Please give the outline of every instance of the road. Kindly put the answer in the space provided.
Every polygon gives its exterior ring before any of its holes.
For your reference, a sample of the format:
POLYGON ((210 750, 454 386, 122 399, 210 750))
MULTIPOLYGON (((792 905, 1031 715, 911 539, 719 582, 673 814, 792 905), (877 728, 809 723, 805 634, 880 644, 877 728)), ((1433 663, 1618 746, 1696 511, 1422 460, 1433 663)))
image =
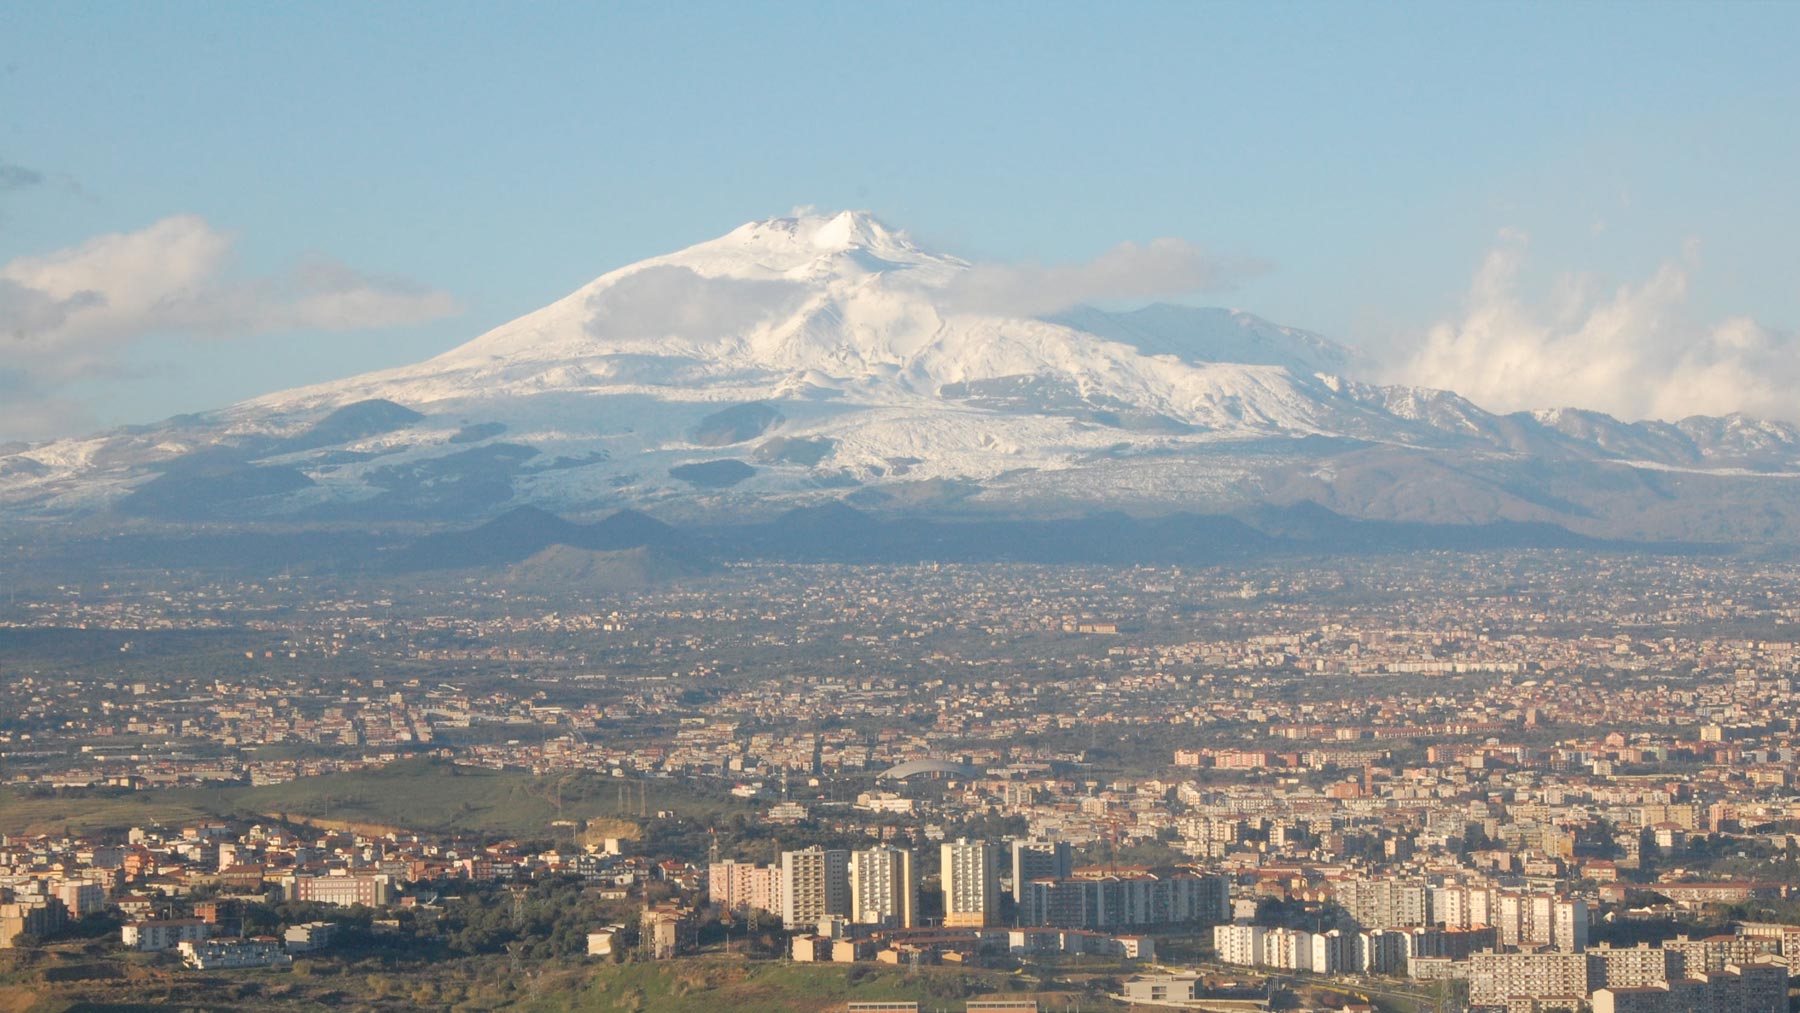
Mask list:
MULTIPOLYGON (((1212 962, 1198 962, 1188 965, 1190 969, 1214 974, 1235 975, 1254 974, 1320 988, 1344 994, 1380 998, 1407 1004, 1418 1013, 1438 1013, 1439 999, 1432 990, 1398 987, 1383 981, 1365 978, 1353 979, 1342 976, 1325 976, 1263 968, 1255 968, 1212 962)), ((1446 998, 1441 1009, 1446 1013, 1459 1007, 1446 998)), ((1171 973, 1180 973, 1176 968, 1164 968, 1171 973)))

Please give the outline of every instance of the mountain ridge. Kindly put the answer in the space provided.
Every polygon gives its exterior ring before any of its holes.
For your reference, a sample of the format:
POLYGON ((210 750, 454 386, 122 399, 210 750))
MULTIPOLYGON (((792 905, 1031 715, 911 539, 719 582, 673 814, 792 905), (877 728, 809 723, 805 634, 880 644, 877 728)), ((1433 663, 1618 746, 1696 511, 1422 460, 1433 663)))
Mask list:
POLYGON ((101 516, 169 522, 458 521, 493 517, 519 505, 586 514, 631 507, 703 517, 766 514, 847 497, 892 512, 1046 516, 1118 508, 1140 515, 1314 501, 1368 520, 1554 523, 1593 537, 1800 539, 1800 512, 1787 505, 1800 475, 1800 429, 1741 416, 1630 423, 1575 408, 1492 414, 1454 393, 1355 379, 1367 365, 1351 348, 1238 311, 1158 303, 1122 312, 1077 305, 1047 316, 1009 314, 969 294, 982 267, 922 248, 864 212, 753 221, 711 241, 610 271, 565 297, 417 364, 261 396, 213 412, 0 452, 0 518, 101 516), (1717 503, 1755 504, 1753 521, 1718 517, 1717 503))

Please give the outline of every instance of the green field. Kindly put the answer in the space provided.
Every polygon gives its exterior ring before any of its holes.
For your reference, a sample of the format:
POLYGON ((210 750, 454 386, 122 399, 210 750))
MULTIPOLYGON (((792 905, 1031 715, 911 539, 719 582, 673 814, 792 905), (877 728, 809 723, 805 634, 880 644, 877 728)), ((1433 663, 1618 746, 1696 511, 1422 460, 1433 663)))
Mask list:
MULTIPOLYGON (((811 964, 704 957, 657 963, 556 962, 521 965, 516 972, 504 958, 479 958, 440 964, 390 967, 333 956, 304 959, 294 970, 199 973, 181 970, 172 959, 136 955, 42 952, 28 956, 0 952, 0 1013, 157 1009, 228 1010, 399 1010, 427 1008, 469 1011, 504 1010, 540 1013, 586 1010, 643 1013, 708 1013, 725 1009, 750 1013, 825 1013, 851 1000, 906 999, 919 1001, 923 1009, 961 1009, 963 998, 1004 993, 1021 983, 1006 973, 930 966, 916 971, 884 965, 811 964)), ((1097 996, 1058 993, 1039 996, 1046 1011, 1120 1009, 1097 996)))
MULTIPOLYGON (((534 999, 528 992, 519 1004, 522 1009, 553 1013, 566 1010, 637 1011, 644 1013, 702 1013, 724 1009, 746 1013, 803 1013, 840 1009, 846 1001, 887 999, 918 1000, 924 1009, 961 1007, 960 998, 1005 990, 1009 983, 1006 973, 928 967, 916 972, 883 965, 804 964, 781 961, 744 962, 715 959, 692 959, 683 961, 604 966, 559 982, 547 982, 545 994, 534 999)), ((1084 1008, 1096 1008, 1091 998, 1084 1008)))
POLYGON ((327 825, 360 825, 376 831, 391 827, 426 832, 541 838, 567 832, 552 825, 559 819, 574 821, 636 816, 641 805, 649 814, 668 809, 688 819, 747 809, 744 803, 727 795, 702 794, 669 779, 621 780, 590 772, 542 776, 461 766, 434 760, 403 760, 378 769, 300 779, 273 786, 116 793, 80 792, 66 796, 38 797, 0 788, 0 831, 32 833, 98 833, 152 825, 176 826, 209 818, 259 820, 275 814, 327 825))
POLYGON ((72 834, 81 835, 128 829, 133 826, 180 825, 209 818, 214 814, 216 805, 207 791, 154 791, 113 794, 93 793, 43 797, 9 788, 0 788, 0 832, 61 835, 66 829, 72 834))

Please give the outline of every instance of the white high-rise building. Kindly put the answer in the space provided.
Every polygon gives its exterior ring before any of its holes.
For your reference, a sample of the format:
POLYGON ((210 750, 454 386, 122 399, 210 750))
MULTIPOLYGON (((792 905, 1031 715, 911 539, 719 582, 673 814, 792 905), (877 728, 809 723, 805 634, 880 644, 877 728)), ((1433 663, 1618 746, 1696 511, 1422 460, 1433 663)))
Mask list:
POLYGON ((1366 929, 1384 928, 1426 924, 1430 922, 1433 897, 1431 890, 1421 882, 1386 879, 1337 881, 1334 888, 1338 902, 1366 929))
POLYGON ((1530 910, 1527 900, 1516 893, 1501 892, 1494 898, 1492 909, 1495 919, 1494 926, 1497 930, 1499 943, 1506 946, 1519 946, 1528 934, 1526 913, 1530 910))
POLYGON ((945 901, 944 925, 948 927, 978 927, 998 924, 1000 903, 998 849, 990 842, 959 839, 941 844, 941 878, 945 901))
POLYGON ((1220 961, 1229 964, 1252 966, 1263 962, 1265 928, 1248 924, 1216 925, 1213 930, 1215 951, 1220 961))
POLYGON ((816 846, 805 850, 782 852, 779 875, 780 912, 786 929, 812 928, 826 915, 850 916, 851 911, 848 875, 849 852, 845 850, 827 850, 816 846))
POLYGON ((1528 945, 1543 945, 1551 943, 1553 935, 1557 897, 1547 894, 1530 894, 1525 900, 1525 924, 1522 929, 1522 941, 1528 945))
POLYGON ((1589 927, 1589 912, 1585 900, 1578 898, 1557 898, 1552 905, 1552 923, 1549 942, 1555 949, 1567 952, 1581 952, 1587 948, 1589 927))
POLYGON ((917 881, 912 851, 891 847, 879 847, 851 853, 848 872, 852 908, 851 917, 854 922, 891 928, 910 928, 916 926, 917 908, 917 881))

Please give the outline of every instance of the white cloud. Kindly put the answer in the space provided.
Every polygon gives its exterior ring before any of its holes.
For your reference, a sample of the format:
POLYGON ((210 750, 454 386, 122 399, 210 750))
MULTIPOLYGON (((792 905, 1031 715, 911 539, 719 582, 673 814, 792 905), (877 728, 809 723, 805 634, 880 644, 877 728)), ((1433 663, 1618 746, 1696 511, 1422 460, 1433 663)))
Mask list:
POLYGON ((1592 276, 1572 275, 1559 278, 1548 298, 1535 307, 1520 292, 1519 273, 1526 260, 1527 237, 1508 232, 1475 273, 1463 314, 1430 327, 1421 345, 1390 371, 1395 381, 1454 390, 1489 409, 1501 411, 1561 407, 1597 409, 1627 420, 1746 413, 1765 417, 1795 418, 1793 392, 1800 383, 1800 343, 1744 317, 1709 324, 1696 320, 1688 308, 1690 279, 1699 259, 1691 243, 1682 259, 1664 264, 1647 279, 1607 290, 1592 276))
POLYGON ((65 385, 116 371, 121 351, 145 337, 164 335, 219 339, 287 331, 340 331, 402 326, 454 314, 459 310, 453 297, 403 280, 366 276, 327 258, 314 258, 276 276, 245 279, 230 274, 232 240, 198 216, 170 217, 135 232, 107 234, 46 255, 20 257, 0 265, 0 358, 12 377, 7 429, 41 435, 50 432, 51 411, 36 413, 19 405, 67 405, 57 394, 65 385), (41 414, 45 425, 24 425, 41 414))
POLYGON ((1084 303, 1169 297, 1230 288, 1242 277, 1263 271, 1263 264, 1220 260, 1185 239, 1161 238, 1142 245, 1124 242, 1086 263, 1062 265, 976 263, 945 288, 939 300, 951 311, 1042 317, 1084 303))
POLYGON ((656 265, 632 272, 591 296, 588 306, 591 315, 586 325, 590 334, 619 339, 657 339, 670 337, 695 340, 718 339, 743 335, 765 321, 796 309, 807 295, 805 287, 790 281, 703 276, 681 265, 656 265))

